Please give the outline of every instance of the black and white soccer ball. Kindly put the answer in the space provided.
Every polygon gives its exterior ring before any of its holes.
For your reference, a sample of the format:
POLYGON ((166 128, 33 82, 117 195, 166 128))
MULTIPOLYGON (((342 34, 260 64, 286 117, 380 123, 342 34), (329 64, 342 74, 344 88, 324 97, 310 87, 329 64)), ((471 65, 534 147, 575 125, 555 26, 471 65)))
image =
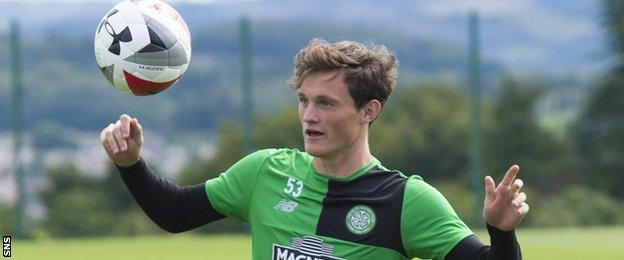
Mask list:
POLYGON ((126 0, 116 5, 103 17, 96 30, 94 42, 95 55, 98 66, 108 81, 118 89, 140 96, 153 95, 171 86, 178 81, 187 69, 191 56, 191 36, 186 24, 178 12, 167 4, 158 0, 142 0, 134 1, 126 0))

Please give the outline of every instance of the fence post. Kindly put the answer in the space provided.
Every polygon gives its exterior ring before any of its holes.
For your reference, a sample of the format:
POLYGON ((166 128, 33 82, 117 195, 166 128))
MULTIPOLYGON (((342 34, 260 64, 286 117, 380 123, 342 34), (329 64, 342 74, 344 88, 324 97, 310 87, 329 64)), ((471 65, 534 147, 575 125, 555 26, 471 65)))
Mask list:
POLYGON ((15 211, 16 237, 24 237, 26 232, 25 229, 25 205, 26 203, 24 187, 24 170, 22 156, 22 130, 23 126, 22 109, 23 96, 21 83, 21 46, 19 28, 19 24, 17 20, 12 20, 10 28, 11 76, 12 96, 12 129, 14 162, 13 164, 18 192, 18 200, 15 211))
POLYGON ((478 14, 472 11, 469 16, 469 72, 470 96, 470 158, 472 182, 473 190, 475 195, 474 218, 475 225, 482 228, 483 224, 481 213, 483 201, 484 186, 483 179, 483 161, 482 138, 481 109, 481 82, 480 59, 479 49, 480 45, 479 40, 479 29, 478 14))
POLYGON ((251 49, 251 43, 250 22, 247 17, 242 17, 240 20, 240 41, 242 81, 242 93, 243 97, 242 108, 243 116, 244 150, 244 154, 249 154, 253 148, 253 142, 252 138, 253 130, 253 116, 252 87, 251 49))

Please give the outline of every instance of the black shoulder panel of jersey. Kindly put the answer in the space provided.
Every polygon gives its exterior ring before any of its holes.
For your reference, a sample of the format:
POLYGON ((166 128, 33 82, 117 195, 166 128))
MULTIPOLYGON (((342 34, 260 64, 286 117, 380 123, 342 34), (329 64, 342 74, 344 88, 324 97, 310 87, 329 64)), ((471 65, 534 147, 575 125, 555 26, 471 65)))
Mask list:
POLYGON ((395 250, 407 257, 407 254, 402 244, 400 224, 404 190, 407 179, 397 172, 384 171, 376 166, 366 173, 352 181, 345 182, 330 180, 328 184, 328 190, 319 219, 316 234, 320 235, 368 245, 384 247, 395 250), (375 215, 375 224, 371 230, 364 234, 356 234, 347 229, 347 213, 357 205, 367 206, 373 210, 375 215))

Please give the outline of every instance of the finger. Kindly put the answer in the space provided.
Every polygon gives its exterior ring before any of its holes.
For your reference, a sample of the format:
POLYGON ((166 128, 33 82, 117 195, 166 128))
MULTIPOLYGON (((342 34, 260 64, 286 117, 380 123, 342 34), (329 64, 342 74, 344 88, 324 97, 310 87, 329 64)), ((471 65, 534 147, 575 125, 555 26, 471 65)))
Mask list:
POLYGON ((108 145, 108 146, 113 154, 116 154, 119 150, 119 148, 112 133, 112 128, 113 130, 114 126, 112 123, 110 126, 109 124, 109 129, 106 133, 106 138, 108 145))
POLYGON ((106 135, 109 130, 109 129, 112 124, 108 124, 110 125, 108 126, 101 131, 100 136, 100 140, 103 145, 106 145, 107 141, 106 139, 106 135))
POLYGON ((121 122, 121 133, 123 138, 128 138, 130 134, 130 123, 131 119, 128 115, 124 114, 120 117, 119 121, 121 122))
POLYGON ((519 166, 518 165, 514 165, 510 167, 510 168, 507 172, 502 181, 500 185, 511 185, 511 184, 515 178, 519 170, 519 166))
POLYGON ((495 185, 494 181, 491 176, 486 176, 484 180, 485 184, 485 191, 486 197, 489 197, 493 195, 495 190, 495 185))
POLYGON ((523 202, 519 209, 517 210, 518 214, 523 215, 527 214, 529 210, 529 206, 528 204, 523 202))
POLYGON ((114 128, 113 129, 113 135, 115 140, 118 145, 119 151, 125 151, 127 147, 125 139, 122 137, 121 128, 121 122, 118 120, 116 123, 114 128))
POLYGON ((130 123, 131 125, 130 129, 131 131, 131 137, 138 145, 142 145, 143 142, 142 127, 138 121, 138 119, 134 117, 130 123))
POLYGON ((523 181, 520 179, 516 179, 511 186, 511 191, 514 193, 516 193, 520 191, 520 190, 523 186, 523 181))
POLYGON ((523 203, 525 202, 526 198, 526 194, 523 192, 521 192, 513 199, 512 204, 515 206, 519 206, 523 203))

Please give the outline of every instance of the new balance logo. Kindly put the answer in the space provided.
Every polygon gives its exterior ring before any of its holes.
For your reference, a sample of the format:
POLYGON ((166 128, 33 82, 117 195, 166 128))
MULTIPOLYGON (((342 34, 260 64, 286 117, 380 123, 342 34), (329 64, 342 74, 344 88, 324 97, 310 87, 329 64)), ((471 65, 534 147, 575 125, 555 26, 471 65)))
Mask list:
POLYGON ((345 260, 333 256, 333 246, 325 243, 320 239, 312 236, 305 236, 302 238, 294 238, 290 246, 291 247, 273 244, 273 260, 289 260, 293 259, 302 260, 345 260))
POLYGON ((283 199, 277 203, 274 207, 274 209, 278 209, 283 211, 286 212, 291 213, 295 210, 299 203, 285 199, 283 199))

